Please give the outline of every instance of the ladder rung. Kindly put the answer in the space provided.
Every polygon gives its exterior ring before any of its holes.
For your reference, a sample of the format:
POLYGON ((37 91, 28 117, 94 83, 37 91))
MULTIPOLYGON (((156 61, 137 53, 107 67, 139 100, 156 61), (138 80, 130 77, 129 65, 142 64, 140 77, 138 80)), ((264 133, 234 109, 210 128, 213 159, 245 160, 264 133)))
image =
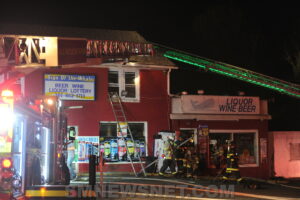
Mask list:
MULTIPOLYGON (((113 96, 109 96, 109 100, 112 106, 114 117, 115 115, 115 119, 118 125, 118 128, 122 128, 121 127, 121 122, 123 126, 123 122, 124 124, 125 122, 126 126, 122 127, 128 129, 128 134, 132 139, 133 137, 130 128, 128 125, 128 124, 121 101, 121 100, 117 93, 116 96, 112 97, 113 96)), ((136 176, 137 176, 134 165, 133 164, 131 157, 130 159, 131 165, 134 172, 136 176)), ((146 176, 144 168, 140 158, 139 159, 140 163, 143 170, 145 176, 146 176)), ((127 149, 127 146, 126 147, 127 149)))

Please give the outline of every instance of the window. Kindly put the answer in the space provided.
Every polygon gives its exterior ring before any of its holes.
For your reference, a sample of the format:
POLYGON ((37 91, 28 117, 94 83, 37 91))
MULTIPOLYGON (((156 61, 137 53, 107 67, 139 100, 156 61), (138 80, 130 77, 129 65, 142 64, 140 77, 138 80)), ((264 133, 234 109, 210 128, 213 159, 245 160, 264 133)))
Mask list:
MULTIPOLYGON (((109 162, 129 162, 130 158, 134 161, 138 161, 140 156, 144 160, 147 155, 147 122, 129 122, 128 124, 131 131, 133 137, 133 141, 129 135, 129 131, 127 128, 127 136, 122 137, 118 137, 118 130, 116 122, 100 122, 100 151, 104 153, 104 159, 109 162), (125 147, 127 143, 127 148, 125 147)), ((123 133, 126 132, 126 126, 125 127, 125 131, 122 130, 123 133)), ((122 129, 122 124, 120 124, 120 125, 122 129)))
POLYGON ((300 143, 290 143, 290 160, 300 160, 300 143))
POLYGON ((132 102, 139 101, 139 71, 137 70, 127 69, 123 69, 111 68, 108 73, 108 82, 109 86, 108 87, 108 92, 111 93, 118 93, 119 95, 122 99, 124 101, 132 102))
POLYGON ((236 146, 236 151, 239 156, 239 166, 258 166, 258 155, 257 132, 256 130, 251 131, 247 130, 235 130, 227 132, 228 131, 221 131, 211 130, 209 135, 210 143, 210 163, 218 168, 226 164, 225 157, 226 159, 227 145, 226 140, 232 140, 236 146))
MULTIPOLYGON (((100 137, 117 137, 117 123, 115 122, 101 122, 100 125, 100 137)), ((131 133, 133 137, 133 139, 144 139, 145 137, 145 123, 137 122, 129 122, 128 124, 131 131, 131 133)), ((129 132, 127 129, 127 133, 129 132)), ((126 137, 130 137, 129 135, 126 137)))
POLYGON ((119 80, 118 71, 109 71, 108 80, 109 84, 109 88, 108 91, 111 92, 120 94, 119 93, 119 80))

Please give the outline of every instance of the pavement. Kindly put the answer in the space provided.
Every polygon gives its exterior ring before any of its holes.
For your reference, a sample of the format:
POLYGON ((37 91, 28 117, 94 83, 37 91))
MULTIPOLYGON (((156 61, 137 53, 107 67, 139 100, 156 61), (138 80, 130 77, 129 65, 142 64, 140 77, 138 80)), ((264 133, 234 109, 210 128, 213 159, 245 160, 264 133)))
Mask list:
MULTIPOLYGON (((169 187, 175 188, 175 193, 170 196, 182 199, 190 198, 187 199, 199 199, 193 196, 194 192, 191 191, 196 191, 208 194, 212 191, 219 194, 213 197, 215 198, 206 198, 209 199, 224 199, 220 191, 223 188, 231 189, 230 193, 234 194, 225 199, 269 199, 275 200, 300 199, 300 183, 299 179, 273 179, 268 180, 256 179, 248 177, 243 177, 247 184, 243 184, 234 182, 226 182, 228 183, 221 182, 214 177, 204 176, 189 179, 183 178, 175 178, 169 175, 162 177, 155 174, 147 174, 147 177, 136 177, 132 175, 120 174, 117 175, 113 174, 105 174, 103 177, 103 183, 108 191, 111 187, 115 187, 112 189, 120 188, 119 192, 125 189, 121 187, 129 187, 135 185, 139 187, 161 187, 165 191, 169 187), (248 187, 249 183, 256 185, 258 187, 248 187), (189 189, 189 193, 180 194, 181 192, 189 189)), ((70 185, 88 184, 88 176, 81 176, 76 181, 72 181, 70 185)), ((162 195, 152 197, 149 191, 143 194, 148 195, 146 199, 171 197, 168 195, 162 195)), ((142 195, 143 193, 134 192, 135 196, 130 196, 135 198, 137 194, 142 195)), ((100 183, 100 178, 97 174, 97 183, 100 183)))
MULTIPOLYGON (((288 187, 300 189, 300 178, 291 178, 289 179, 281 177, 277 177, 266 180, 265 179, 261 179, 250 177, 243 177, 244 179, 251 180, 264 184, 277 185, 279 185, 284 187, 288 187)), ((135 177, 136 176, 132 173, 116 172, 110 173, 111 172, 106 173, 103 173, 104 180, 110 177, 131 178, 135 177)), ((178 180, 191 181, 207 181, 211 182, 216 180, 216 177, 210 176, 199 176, 195 178, 183 178, 178 180)), ((81 175, 77 177, 76 181, 74 179, 74 182, 78 181, 88 181, 88 175, 87 173, 81 175)), ((160 177, 158 173, 147 173, 146 176, 151 178, 156 177, 160 177)), ((166 174, 165 177, 168 178, 175 179, 170 175, 166 174)), ((100 175, 101 174, 97 173, 97 180, 100 181, 100 175)), ((138 176, 141 177, 143 176, 138 176)))

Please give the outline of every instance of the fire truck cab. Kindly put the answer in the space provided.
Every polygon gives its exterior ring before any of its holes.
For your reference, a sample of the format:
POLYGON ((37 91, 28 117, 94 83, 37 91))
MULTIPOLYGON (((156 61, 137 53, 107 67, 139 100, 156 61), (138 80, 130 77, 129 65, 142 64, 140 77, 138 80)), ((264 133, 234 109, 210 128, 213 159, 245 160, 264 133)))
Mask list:
POLYGON ((34 102, 22 99, 16 100, 11 90, 3 90, 0 99, 0 190, 0 199, 25 199, 26 188, 37 185, 56 184, 69 184, 68 168, 66 166, 64 157, 65 145, 67 134, 67 121, 62 111, 62 107, 60 101, 54 97, 42 97, 34 101, 34 102))

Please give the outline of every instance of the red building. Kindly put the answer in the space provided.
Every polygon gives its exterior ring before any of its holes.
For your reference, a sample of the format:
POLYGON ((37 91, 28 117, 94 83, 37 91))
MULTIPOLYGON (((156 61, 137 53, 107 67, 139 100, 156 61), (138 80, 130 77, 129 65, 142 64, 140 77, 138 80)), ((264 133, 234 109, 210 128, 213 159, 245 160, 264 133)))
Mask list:
POLYGON ((267 146, 268 144, 268 120, 272 118, 268 114, 267 101, 261 100, 257 97, 241 96, 223 96, 201 95, 182 95, 181 97, 172 97, 172 111, 170 116, 172 123, 172 129, 188 137, 194 134, 198 136, 193 139, 198 152, 206 166, 208 170, 207 173, 214 175, 222 168, 224 156, 226 149, 226 141, 231 139, 235 143, 237 152, 239 156, 239 164, 241 176, 250 177, 265 178, 269 177, 269 166, 267 146))
MULTIPOLYGON (((60 97, 68 117, 68 125, 75 128, 77 136, 77 143, 76 166, 79 173, 84 173, 88 171, 87 156, 92 150, 93 146, 99 146, 109 162, 105 165, 105 171, 132 171, 127 157, 114 157, 114 152, 119 151, 122 145, 118 138, 118 134, 129 134, 125 124, 119 131, 108 96, 109 92, 117 92, 121 98, 127 120, 136 143, 139 143, 139 154, 144 157, 153 155, 153 136, 160 131, 169 130, 177 131, 187 136, 194 134, 194 143, 198 153, 202 155, 209 173, 213 173, 218 164, 213 156, 216 150, 220 151, 227 139, 239 143, 238 152, 245 157, 240 157, 241 175, 264 178, 269 176, 269 166, 267 146, 268 121, 271 117, 268 114, 266 101, 261 100, 257 97, 231 96, 183 95, 179 97, 170 96, 169 89, 170 70, 176 69, 174 64, 154 50, 153 46, 137 33, 132 31, 99 30, 26 26, 19 25, 0 27, 2 46, 11 48, 5 51, 6 59, 0 62, 4 66, 13 65, 17 67, 14 75, 20 89, 20 94, 26 97, 30 101, 45 95, 56 96, 60 97)), ((134 161, 135 149, 131 146, 134 161)))
MULTIPOLYGON (((77 141, 76 166, 79 173, 84 173, 88 171, 88 155, 92 144, 99 147, 99 142, 108 162, 105 171, 132 171, 128 158, 113 158, 113 153, 118 150, 111 142, 119 142, 117 123, 108 96, 109 92, 117 92, 121 99, 124 111, 134 139, 140 146, 142 157, 152 155, 153 135, 162 130, 170 130, 169 116, 170 112, 169 83, 170 69, 177 69, 172 62, 157 53, 149 43, 137 33, 132 31, 94 30, 65 28, 39 27, 8 26, 1 30, 4 34, 3 39, 7 46, 12 45, 12 55, 7 55, 6 65, 13 61, 18 66, 16 72, 23 75, 20 88, 23 96, 32 101, 41 96, 59 96, 68 118, 68 125, 74 127, 77 133, 77 141), (26 66, 27 71, 20 70, 26 66)), ((126 129, 122 131, 129 134, 126 129)), ((133 156, 133 161, 137 159, 133 156)), ((136 149, 132 149, 135 153, 136 149)))

